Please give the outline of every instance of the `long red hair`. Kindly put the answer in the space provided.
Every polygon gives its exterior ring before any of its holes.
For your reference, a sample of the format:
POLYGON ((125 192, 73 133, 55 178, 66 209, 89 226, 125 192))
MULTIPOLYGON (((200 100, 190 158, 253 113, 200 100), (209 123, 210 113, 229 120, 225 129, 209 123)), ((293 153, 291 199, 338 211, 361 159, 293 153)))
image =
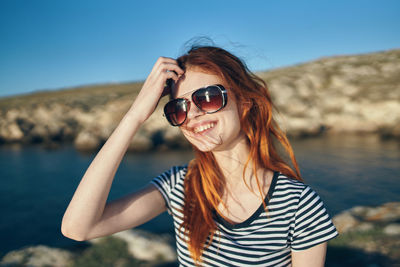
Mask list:
MULTIPOLYGON (((285 134, 279 127, 273 117, 273 110, 276 110, 265 82, 250 71, 240 59, 223 49, 211 46, 191 47, 187 53, 177 59, 178 63, 183 70, 192 67, 199 68, 204 71, 220 76, 227 84, 229 89, 235 97, 237 103, 241 103, 239 109, 241 128, 247 138, 250 151, 245 167, 246 168, 251 159, 253 172, 257 174, 258 169, 269 169, 273 171, 278 171, 288 176, 301 181, 300 171, 291 146, 285 134), (278 149, 282 150, 291 159, 294 169, 278 154, 278 149)), ((188 236, 188 248, 194 261, 199 263, 204 249, 210 244, 217 227, 214 218, 214 212, 218 212, 218 207, 222 200, 222 195, 225 184, 225 179, 212 153, 208 152, 202 152, 194 147, 195 159, 190 162, 185 180, 185 202, 183 210, 184 217, 181 225, 188 236)), ((260 195, 264 199, 259 180, 256 174, 256 179, 260 195)), ((263 201, 265 210, 266 205, 263 201)))

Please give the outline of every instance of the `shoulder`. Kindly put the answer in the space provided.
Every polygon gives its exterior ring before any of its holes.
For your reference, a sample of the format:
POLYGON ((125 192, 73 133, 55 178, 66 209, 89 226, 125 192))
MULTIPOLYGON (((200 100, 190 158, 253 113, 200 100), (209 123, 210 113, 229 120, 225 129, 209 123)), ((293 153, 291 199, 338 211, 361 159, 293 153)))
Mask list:
POLYGON ((179 177, 185 177, 187 172, 188 166, 186 163, 185 165, 181 165, 173 166, 167 171, 163 174, 166 174, 170 176, 179 177))
POLYGON ((162 178, 173 177, 178 177, 182 176, 183 177, 186 175, 187 171, 187 164, 185 165, 181 165, 173 166, 169 169, 159 175, 158 177, 164 177, 162 178))
POLYGON ((183 165, 179 166, 174 166, 169 169, 153 179, 151 182, 159 191, 163 197, 165 201, 168 211, 171 215, 173 209, 171 205, 171 201, 177 201, 182 202, 184 191, 184 179, 186 175, 187 171, 187 165, 183 165))
POLYGON ((293 208, 294 206, 297 211, 297 216, 304 214, 312 213, 316 215, 315 211, 319 211, 322 213, 326 213, 326 209, 323 201, 320 196, 311 186, 306 184, 302 181, 297 180, 286 176, 281 173, 278 178, 275 192, 276 192, 278 196, 283 196, 287 200, 292 200, 286 202, 291 204, 293 208))
POLYGON ((173 166, 168 170, 160 174, 160 175, 153 179, 153 184, 158 185, 163 185, 164 188, 168 188, 170 189, 174 188, 177 184, 182 184, 186 175, 187 171, 187 164, 185 165, 173 166))
POLYGON ((279 173, 276 182, 275 188, 274 192, 279 192, 283 191, 288 193, 295 194, 300 196, 303 191, 308 188, 310 187, 302 181, 286 176, 285 174, 279 173))
POLYGON ((291 229, 289 233, 290 246, 293 251, 303 250, 329 240, 337 236, 338 235, 337 231, 325 206, 323 201, 317 192, 309 185, 301 181, 279 174, 277 181, 276 189, 277 197, 274 194, 276 206, 285 211, 285 215, 290 214, 290 224, 291 229))
POLYGON ((279 199, 283 201, 292 200, 289 202, 293 205, 300 205, 305 204, 310 201, 316 201, 321 202, 320 196, 318 194, 311 186, 303 182, 287 176, 279 172, 273 194, 274 197, 279 199))
POLYGON ((171 167, 170 171, 169 172, 172 178, 174 178, 177 182, 181 180, 183 181, 186 176, 187 170, 188 170, 188 166, 186 163, 185 165, 175 166, 171 167))

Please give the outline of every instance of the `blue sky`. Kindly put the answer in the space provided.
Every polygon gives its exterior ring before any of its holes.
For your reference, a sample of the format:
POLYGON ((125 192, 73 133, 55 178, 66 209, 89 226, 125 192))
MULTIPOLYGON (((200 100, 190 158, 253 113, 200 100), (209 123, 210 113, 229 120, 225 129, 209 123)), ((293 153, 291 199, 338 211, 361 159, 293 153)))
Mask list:
POLYGON ((308 61, 327 56, 365 53, 400 48, 400 1, 370 1, 366 0, 308 1, 233 1, 211 0, 193 1, 152 1, 54 0, 0 0, 0 96, 12 95, 36 91, 62 88, 88 84, 144 80, 159 56, 178 57, 184 50, 184 44, 190 39, 197 36, 207 36, 213 39, 215 43, 233 52, 245 60, 250 68, 255 71, 271 69, 308 61))

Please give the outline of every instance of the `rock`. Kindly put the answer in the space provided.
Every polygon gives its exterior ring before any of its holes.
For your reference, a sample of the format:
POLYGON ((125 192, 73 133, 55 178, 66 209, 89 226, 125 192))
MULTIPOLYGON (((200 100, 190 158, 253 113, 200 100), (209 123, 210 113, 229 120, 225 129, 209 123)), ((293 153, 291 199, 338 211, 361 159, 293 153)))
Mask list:
POLYGON ((291 130, 288 130, 288 135, 294 137, 316 136, 322 133, 324 128, 323 124, 317 119, 315 120, 309 121, 303 118, 291 117, 286 120, 285 128, 291 130))
POLYGON ((378 131, 380 134, 382 138, 396 138, 400 140, 400 119, 399 121, 394 124, 396 125, 383 125, 379 127, 378 131))
MULTIPOLYGON (((148 261, 158 261, 171 262, 176 261, 177 257, 176 255, 176 251, 169 243, 165 238, 139 230, 127 230, 111 235, 114 237, 119 238, 127 242, 129 250, 133 257, 137 259, 148 261)), ((93 243, 99 242, 102 238, 98 238, 89 241, 93 243)))
POLYGON ((369 266, 366 264, 379 263, 379 266, 400 266, 400 224, 398 220, 400 213, 398 209, 400 202, 390 202, 376 207, 362 206, 357 206, 343 212, 333 217, 333 221, 340 233, 338 237, 328 242, 328 252, 327 263, 342 255, 345 260, 339 264, 327 264, 334 266, 369 266), (329 250, 337 250, 341 255, 338 254, 334 257, 329 257, 329 250))
POLYGON ((33 128, 34 128, 35 124, 35 123, 32 119, 24 117, 20 117, 16 119, 16 122, 18 126, 24 134, 26 136, 28 136, 33 128))
POLYGON ((354 229, 356 226, 360 224, 360 221, 353 216, 353 214, 349 211, 345 211, 335 216, 332 220, 337 229, 339 233, 344 233, 354 229))
POLYGON ((142 151, 146 151, 150 150, 153 146, 153 143, 148 135, 146 135, 143 131, 139 131, 134 137, 131 142, 128 148, 129 151, 135 151, 137 152, 142 151))
POLYGON ((171 129, 164 132, 164 139, 168 146, 173 148, 177 147, 182 148, 188 148, 192 146, 190 144, 183 135, 178 127, 175 127, 171 129))
POLYGON ((6 112, 5 117, 6 121, 10 121, 8 122, 14 121, 19 117, 21 112, 17 109, 11 109, 6 112))
POLYGON ((99 137, 89 132, 80 132, 74 141, 74 144, 77 149, 83 151, 89 151, 93 150, 98 149, 101 143, 99 137))
POLYGON ((360 224, 356 226, 355 230, 360 232, 372 230, 374 227, 375 226, 371 223, 365 222, 364 222, 360 223, 360 224))
POLYGON ((352 231, 368 231, 373 229, 376 227, 385 227, 385 233, 392 234, 396 234, 400 229, 400 224, 394 222, 400 221, 400 202, 389 202, 379 206, 375 207, 359 206, 354 207, 348 210, 342 212, 333 217, 333 221, 337 229, 341 233, 352 231))
POLYGON ((365 213, 368 211, 369 207, 363 206, 355 206, 348 211, 350 212, 354 215, 358 216, 359 217, 365 216, 365 213))
POLYGON ((70 252, 56 248, 52 248, 45 246, 40 245, 38 246, 34 246, 10 252, 5 255, 0 262, 0 266, 4 267, 9 266, 18 266, 41 267, 46 267, 51 266, 64 267, 70 266, 73 259, 73 254, 70 252))
POLYGON ((398 202, 388 202, 390 203, 385 203, 384 205, 377 207, 369 208, 365 215, 365 220, 370 221, 392 222, 400 220, 400 203, 398 202))
POLYGON ((388 224, 384 229, 383 232, 388 235, 400 235, 400 224, 398 223, 388 224))
POLYGON ((1 127, 0 130, 0 136, 1 138, 10 142, 13 142, 22 140, 24 138, 24 134, 17 124, 15 123, 17 122, 13 122, 9 124, 1 127))

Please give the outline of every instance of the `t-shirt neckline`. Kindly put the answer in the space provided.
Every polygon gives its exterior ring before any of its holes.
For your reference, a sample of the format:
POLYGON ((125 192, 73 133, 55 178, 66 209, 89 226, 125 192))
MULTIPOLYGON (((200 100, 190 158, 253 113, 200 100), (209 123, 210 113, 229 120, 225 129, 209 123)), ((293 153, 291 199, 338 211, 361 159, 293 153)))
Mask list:
MULTIPOLYGON (((264 207, 262 202, 261 204, 257 210, 248 218, 244 221, 239 223, 235 223, 233 224, 227 221, 215 211, 214 212, 214 218, 216 222, 220 224, 229 229, 235 229, 249 226, 253 221, 261 215, 261 213, 265 211, 264 207)), ((266 196, 264 200, 265 204, 268 205, 269 201, 272 197, 279 173, 278 171, 274 171, 274 172, 271 183, 266 196)))

